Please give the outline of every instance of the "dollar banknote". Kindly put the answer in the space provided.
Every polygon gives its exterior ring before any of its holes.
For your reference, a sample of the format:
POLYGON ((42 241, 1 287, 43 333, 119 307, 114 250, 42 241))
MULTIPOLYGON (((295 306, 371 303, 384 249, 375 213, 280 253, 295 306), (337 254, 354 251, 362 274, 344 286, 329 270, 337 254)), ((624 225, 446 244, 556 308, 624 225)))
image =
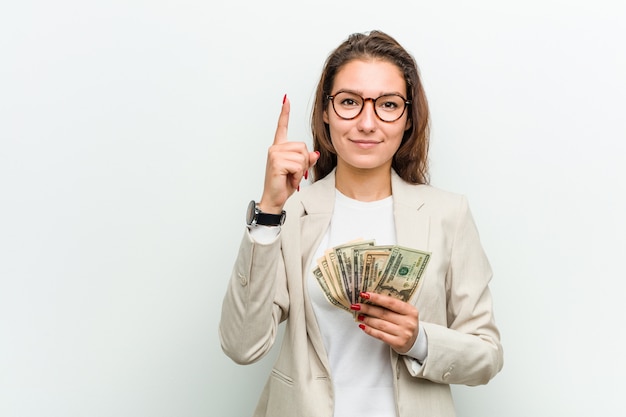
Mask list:
POLYGON ((373 292, 389 295, 404 301, 408 301, 414 293, 419 283, 421 277, 430 257, 430 253, 404 247, 397 246, 392 249, 385 265, 382 275, 374 288, 373 292))
POLYGON ((387 247, 374 250, 368 250, 362 253, 363 258, 362 287, 365 291, 373 291, 379 281, 393 247, 387 247))
POLYGON ((341 277, 341 281, 345 290, 347 297, 351 304, 355 303, 359 293, 354 290, 360 288, 355 280, 355 268, 353 256, 354 251, 360 248, 370 248, 376 243, 372 240, 368 241, 360 241, 355 241, 342 245, 334 247, 333 250, 335 252, 339 273, 341 277))
POLYGON ((340 308, 350 312, 349 306, 346 304, 345 300, 339 300, 329 286, 330 283, 325 279, 319 266, 312 271, 318 283, 322 289, 327 300, 333 305, 340 308))
POLYGON ((398 245, 376 246, 375 241, 358 239, 326 250, 323 256, 317 260, 317 264, 313 273, 328 302, 337 307, 350 312, 350 305, 359 301, 359 294, 363 291, 374 292, 392 296, 403 301, 409 301, 415 292, 430 258, 430 253, 398 245))

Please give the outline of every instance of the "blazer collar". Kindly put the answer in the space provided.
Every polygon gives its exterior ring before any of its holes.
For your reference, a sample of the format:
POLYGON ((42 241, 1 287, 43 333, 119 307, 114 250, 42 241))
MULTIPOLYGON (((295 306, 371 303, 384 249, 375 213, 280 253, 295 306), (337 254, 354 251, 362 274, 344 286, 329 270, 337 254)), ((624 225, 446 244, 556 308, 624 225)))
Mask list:
MULTIPOLYGON (((425 203, 422 193, 424 185, 417 185, 406 183, 392 168, 391 177, 397 244, 422 250, 428 250, 429 224, 429 217, 421 210, 425 203)), ((319 243, 329 224, 333 213, 335 198, 335 170, 333 169, 327 176, 313 184, 301 197, 303 230, 314 231, 303 236, 303 250, 307 253, 311 253, 315 250, 314 244, 319 243)))
POLYGON ((335 193, 335 169, 333 169, 327 176, 308 187, 307 192, 302 194, 301 200, 305 214, 330 214, 331 216, 334 207, 335 193))
MULTIPOLYGON (((307 231, 301 235, 301 242, 303 253, 307 253, 312 256, 329 226, 334 207, 335 197, 335 172, 334 170, 326 176, 312 185, 299 195, 301 199, 300 230, 307 231)), ((303 267, 308 268, 312 259, 302 259, 305 263, 303 267)))
MULTIPOLYGON (((302 205, 307 213, 331 213, 334 205, 335 189, 335 168, 326 177, 314 183, 302 197, 302 205)), ((425 203, 418 190, 422 186, 418 186, 405 182, 392 168, 391 173, 391 179, 394 204, 399 204, 412 207, 418 210, 425 203)))
POLYGON ((425 203, 422 193, 425 185, 418 185, 410 184, 401 179, 393 169, 392 171, 392 190, 394 205, 394 216, 396 232, 397 244, 421 250, 428 251, 429 226, 430 218, 422 209, 425 203))

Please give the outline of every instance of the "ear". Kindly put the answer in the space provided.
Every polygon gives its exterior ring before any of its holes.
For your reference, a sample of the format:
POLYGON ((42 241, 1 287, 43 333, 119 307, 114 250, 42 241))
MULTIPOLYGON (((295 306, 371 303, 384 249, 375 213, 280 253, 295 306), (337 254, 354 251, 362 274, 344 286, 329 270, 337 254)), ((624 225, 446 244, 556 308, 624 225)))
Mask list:
POLYGON ((327 124, 329 124, 329 121, 327 109, 326 108, 323 112, 323 121, 327 124))

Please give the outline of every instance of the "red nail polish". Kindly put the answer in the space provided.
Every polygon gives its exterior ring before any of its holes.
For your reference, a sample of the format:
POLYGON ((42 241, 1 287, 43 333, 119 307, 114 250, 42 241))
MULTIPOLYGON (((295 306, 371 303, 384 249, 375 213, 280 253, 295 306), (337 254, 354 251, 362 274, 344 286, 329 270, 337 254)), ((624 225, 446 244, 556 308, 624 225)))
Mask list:
POLYGON ((300 187, 298 184, 297 191, 299 192, 300 191, 300 187))
POLYGON ((282 101, 283 105, 286 101, 286 99, 287 95, 285 94, 282 101))
POLYGON ((362 307, 358 304, 352 304, 350 307, 351 310, 359 311, 361 308, 362 307))
POLYGON ((358 315, 357 318, 358 321, 363 321, 365 317, 364 315, 358 315))
POLYGON ((365 330, 365 325, 363 324, 359 324, 359 328, 363 330, 365 330))
POLYGON ((361 298, 366 299, 370 299, 370 294, 367 292, 361 292, 360 295, 361 298))
POLYGON ((304 174, 304 179, 307 180, 308 178, 308 170, 306 170, 304 174))

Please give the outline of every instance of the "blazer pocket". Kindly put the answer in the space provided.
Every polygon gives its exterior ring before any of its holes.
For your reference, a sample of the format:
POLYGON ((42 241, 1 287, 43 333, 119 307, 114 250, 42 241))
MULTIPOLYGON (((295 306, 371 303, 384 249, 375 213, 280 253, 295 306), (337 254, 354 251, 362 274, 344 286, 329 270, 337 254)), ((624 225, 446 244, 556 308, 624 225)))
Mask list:
POLYGON ((286 375, 278 370, 274 368, 273 368, 271 372, 271 376, 275 379, 276 379, 292 387, 294 383, 292 378, 286 375))

